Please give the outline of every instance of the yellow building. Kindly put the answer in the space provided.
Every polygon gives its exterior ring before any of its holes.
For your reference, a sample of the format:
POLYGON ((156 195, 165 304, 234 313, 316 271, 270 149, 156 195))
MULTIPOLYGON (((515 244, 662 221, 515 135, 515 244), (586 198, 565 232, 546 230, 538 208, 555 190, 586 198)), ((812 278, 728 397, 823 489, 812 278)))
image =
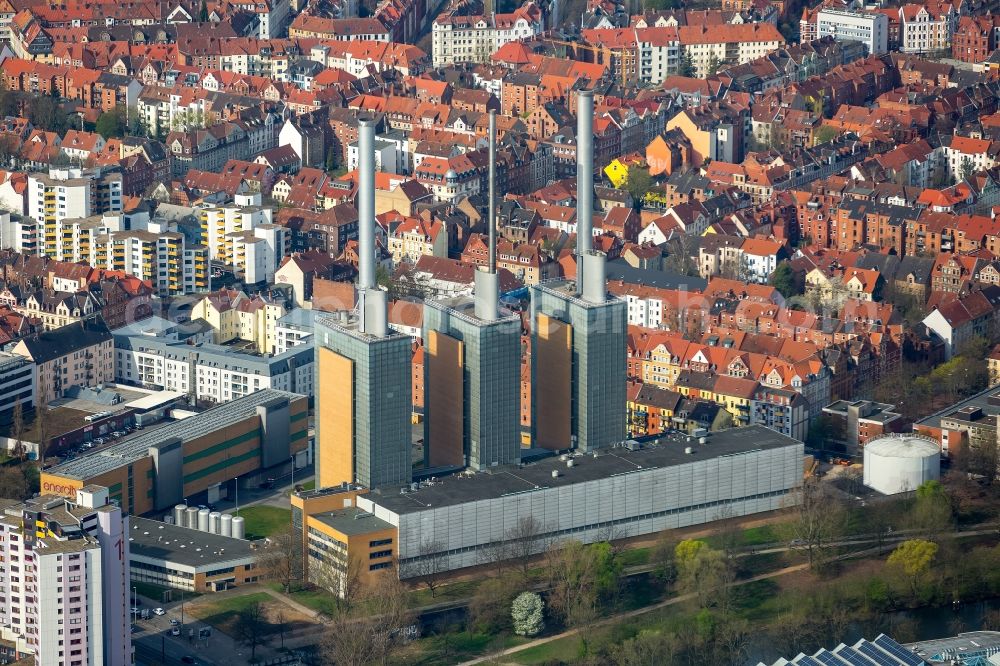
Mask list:
POLYGON ((604 168, 604 172, 607 176, 615 188, 621 188, 627 182, 628 174, 628 166, 620 159, 616 158, 604 168))
POLYGON ((202 319, 213 328, 213 343, 224 344, 237 339, 253 343, 258 354, 273 354, 277 343, 276 328, 278 320, 287 313, 284 303, 258 295, 251 298, 241 291, 235 290, 221 290, 205 297, 192 308, 191 320, 202 319))
POLYGON ((382 572, 395 572, 397 529, 392 525, 356 507, 356 497, 365 491, 361 487, 343 484, 331 488, 295 493, 291 496, 292 524, 301 530, 304 574, 309 581, 343 597, 351 593, 350 586, 363 586, 382 572))

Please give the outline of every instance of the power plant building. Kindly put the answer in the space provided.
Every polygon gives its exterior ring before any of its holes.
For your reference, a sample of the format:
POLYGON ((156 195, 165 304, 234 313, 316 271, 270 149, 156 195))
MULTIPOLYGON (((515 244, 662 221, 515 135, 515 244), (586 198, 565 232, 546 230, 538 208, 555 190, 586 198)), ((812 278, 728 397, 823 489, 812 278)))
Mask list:
POLYGON ((483 564, 483 556, 495 552, 497 544, 516 538, 531 538, 536 552, 561 539, 574 539, 589 543, 609 538, 627 538, 714 521, 723 515, 738 517, 794 505, 803 474, 803 443, 763 426, 749 426, 713 433, 700 442, 682 435, 666 436, 654 444, 621 446, 608 450, 548 457, 519 467, 502 468, 476 474, 441 477, 418 488, 357 496, 356 506, 398 529, 395 545, 401 579, 420 575, 422 558, 434 557, 444 571, 483 564), (531 516, 539 528, 530 535, 517 536, 522 519, 531 516))
POLYGON ((606 291, 606 256, 591 250, 593 209, 593 91, 581 91, 578 97, 577 204, 577 274, 575 281, 561 280, 531 286, 532 354, 532 442, 534 446, 554 450, 576 448, 587 452, 621 443, 626 435, 626 367, 627 303, 606 291))
POLYGON ((406 335, 388 332, 387 293, 377 287, 375 279, 374 146, 374 121, 361 120, 359 128, 359 261, 358 302, 355 311, 341 311, 330 316, 317 318, 315 336, 317 376, 317 483, 320 488, 356 483, 371 488, 409 483, 412 475, 410 419, 411 407, 411 339, 406 335))
POLYGON ((425 301, 423 321, 425 348, 425 462, 428 468, 469 467, 477 470, 493 466, 517 463, 520 457, 520 395, 521 321, 519 316, 499 307, 499 279, 496 260, 496 119, 494 110, 489 117, 489 144, 488 265, 475 272, 475 295, 425 301))

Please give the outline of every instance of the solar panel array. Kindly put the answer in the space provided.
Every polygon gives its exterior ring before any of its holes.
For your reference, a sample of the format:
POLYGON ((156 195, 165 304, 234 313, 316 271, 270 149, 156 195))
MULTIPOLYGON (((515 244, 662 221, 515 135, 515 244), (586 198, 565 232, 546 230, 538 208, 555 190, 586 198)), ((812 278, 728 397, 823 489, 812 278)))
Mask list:
POLYGON ((926 663, 911 651, 884 634, 880 634, 874 641, 860 640, 852 647, 842 644, 832 650, 821 649, 811 656, 800 654, 789 662, 780 661, 777 663, 790 663, 799 666, 922 666, 926 663))

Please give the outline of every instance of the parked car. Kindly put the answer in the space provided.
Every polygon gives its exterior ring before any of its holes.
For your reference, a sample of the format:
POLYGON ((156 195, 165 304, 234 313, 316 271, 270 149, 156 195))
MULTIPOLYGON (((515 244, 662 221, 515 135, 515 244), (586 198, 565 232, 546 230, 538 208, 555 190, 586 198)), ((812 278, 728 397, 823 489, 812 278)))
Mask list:
POLYGON ((171 636, 179 636, 181 632, 180 633, 180 628, 176 626, 174 626, 170 628, 170 632, 169 632, 171 636))
POLYGON ((153 613, 158 616, 161 616, 165 614, 165 610, 162 608, 158 607, 153 610, 153 613))

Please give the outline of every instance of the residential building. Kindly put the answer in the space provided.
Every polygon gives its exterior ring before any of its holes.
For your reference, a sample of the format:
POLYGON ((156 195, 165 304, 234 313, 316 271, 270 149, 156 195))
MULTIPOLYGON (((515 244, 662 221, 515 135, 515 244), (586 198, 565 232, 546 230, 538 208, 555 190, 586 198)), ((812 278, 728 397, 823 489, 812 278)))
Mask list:
POLYGON ((40 223, 44 238, 38 238, 43 253, 58 259, 73 256, 73 244, 77 236, 72 228, 64 228, 64 221, 68 219, 80 219, 108 212, 120 212, 123 208, 122 176, 120 172, 106 172, 99 167, 92 169, 51 169, 47 175, 37 173, 28 175, 27 215, 40 223))
POLYGON ((189 326, 174 324, 155 316, 113 331, 114 343, 113 374, 115 382, 153 389, 179 391, 187 394, 193 403, 221 404, 264 389, 274 389, 313 396, 313 351, 307 346, 292 348, 281 354, 265 356, 235 350, 231 347, 210 343, 210 328, 205 324, 206 334, 190 333, 189 326))
POLYGON ((935 54, 950 53, 952 37, 957 19, 955 8, 952 4, 941 2, 930 2, 922 4, 905 4, 899 8, 900 26, 900 50, 904 53, 935 54))
POLYGON ((33 362, 21 356, 7 353, 0 353, 0 424, 8 424, 12 423, 16 407, 19 403, 23 419, 28 420, 28 416, 34 409, 36 405, 36 396, 35 373, 33 362))
POLYGON ((129 607, 129 519, 119 506, 109 503, 109 489, 95 485, 53 489, 43 486, 42 494, 22 503, 2 499, 4 511, 0 523, 0 552, 7 573, 0 581, 0 641, 13 648, 13 659, 26 658, 36 664, 66 666, 132 663, 132 652, 129 607))
POLYGON ((544 31, 544 24, 540 8, 532 2, 527 2, 510 13, 497 13, 489 15, 461 15, 457 12, 446 12, 438 16, 432 23, 432 63, 435 68, 462 63, 485 63, 493 53, 509 42, 528 39, 544 31))
POLYGON ((208 295, 193 306, 190 316, 192 321, 200 319, 208 323, 213 332, 213 343, 221 345, 238 339, 253 344, 257 353, 263 355, 271 353, 277 346, 276 328, 279 319, 286 314, 286 307, 283 299, 279 299, 267 294, 258 294, 251 298, 241 291, 233 290, 224 290, 208 295))
POLYGON ((959 353, 964 345, 975 337, 982 337, 989 340, 996 334, 998 322, 1000 322, 1000 287, 991 285, 936 305, 930 313, 923 319, 922 323, 944 341, 946 358, 951 358, 954 354, 959 353))
POLYGON ((888 36, 889 32, 887 15, 880 13, 857 12, 830 8, 824 8, 817 13, 816 20, 816 37, 821 39, 829 36, 839 41, 855 41, 863 43, 867 49, 868 55, 880 55, 888 52, 888 36))
POLYGON ((437 219, 428 220, 421 218, 405 218, 393 227, 388 237, 388 250, 392 256, 393 264, 398 266, 402 263, 416 264, 422 256, 448 257, 448 241, 447 232, 444 224, 437 219))
POLYGON ((52 400, 63 396, 66 390, 72 387, 89 387, 100 386, 113 381, 114 373, 112 337, 103 320, 99 319, 76 323, 21 339, 12 349, 12 353, 26 359, 34 364, 34 381, 38 404, 46 404, 52 400))

